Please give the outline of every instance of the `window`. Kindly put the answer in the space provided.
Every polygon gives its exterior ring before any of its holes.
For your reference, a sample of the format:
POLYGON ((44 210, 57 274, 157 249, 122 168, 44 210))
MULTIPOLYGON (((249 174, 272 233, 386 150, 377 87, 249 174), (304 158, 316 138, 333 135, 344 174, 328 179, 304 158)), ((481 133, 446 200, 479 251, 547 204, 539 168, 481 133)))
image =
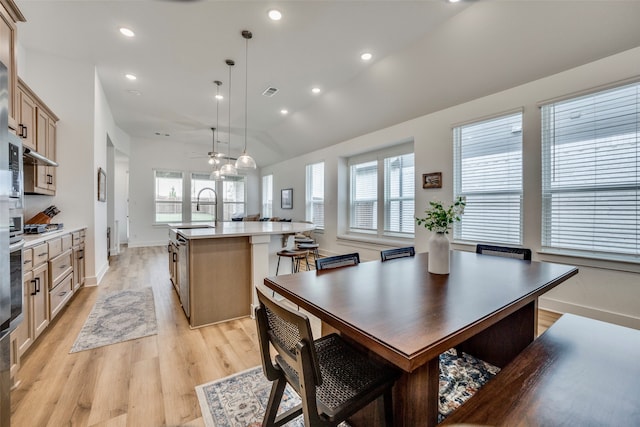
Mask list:
POLYGON ((502 116, 457 127, 453 129, 454 151, 454 199, 461 196, 466 198, 466 205, 462 221, 454 224, 454 240, 520 245, 523 241, 522 234, 522 112, 502 116))
POLYGON ((414 216, 415 178, 413 144, 404 144, 389 149, 363 155, 349 159, 350 181, 350 231, 373 234, 381 236, 413 237, 414 229, 414 216), (381 205, 383 209, 377 209, 381 205))
POLYGON ((230 221, 234 217, 245 216, 245 199, 246 195, 245 186, 245 176, 238 176, 236 177, 227 177, 223 182, 223 221, 230 221))
POLYGON ((267 218, 272 217, 273 213, 273 175, 270 174, 262 177, 262 208, 263 216, 267 218))
POLYGON ((216 207, 217 199, 216 195, 212 189, 215 189, 216 182, 209 178, 210 174, 203 174, 193 173, 191 176, 191 221, 194 222, 203 221, 208 222, 212 222, 216 221, 216 207))
POLYGON ((582 251, 612 259, 621 257, 637 261, 640 254, 640 239, 638 231, 640 219, 640 82, 604 91, 544 105, 542 111, 542 247, 572 251, 582 251))
POLYGON ((155 191, 154 194, 155 210, 154 223, 182 222, 183 218, 182 210, 183 190, 183 172, 164 171, 154 170, 155 191))
POLYGON ((317 228, 322 229, 324 228, 324 162, 306 165, 306 220, 312 222, 317 228))

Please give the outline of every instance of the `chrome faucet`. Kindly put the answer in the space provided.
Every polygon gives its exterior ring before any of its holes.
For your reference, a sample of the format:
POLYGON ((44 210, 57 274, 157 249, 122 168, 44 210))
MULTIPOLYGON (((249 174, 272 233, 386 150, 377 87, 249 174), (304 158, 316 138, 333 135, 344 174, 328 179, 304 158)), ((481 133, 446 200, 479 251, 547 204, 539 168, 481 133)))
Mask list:
POLYGON ((216 191, 212 188, 208 187, 204 187, 199 191, 197 195, 196 210, 199 211, 200 207, 200 196, 203 191, 208 190, 212 191, 214 196, 214 202, 213 204, 217 206, 217 195, 216 191))

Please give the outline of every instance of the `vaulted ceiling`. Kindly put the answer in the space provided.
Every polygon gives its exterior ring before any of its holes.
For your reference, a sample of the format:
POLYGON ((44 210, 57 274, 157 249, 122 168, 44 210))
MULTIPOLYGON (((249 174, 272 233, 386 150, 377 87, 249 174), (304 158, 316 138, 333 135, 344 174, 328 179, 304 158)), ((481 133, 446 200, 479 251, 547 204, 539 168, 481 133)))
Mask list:
POLYGON ((249 153, 263 166, 479 97, 497 92, 635 47, 640 46, 640 1, 503 1, 475 0, 452 4, 442 0, 400 1, 187 1, 171 0, 99 1, 16 0, 28 22, 19 24, 19 43, 27 50, 37 50, 95 65, 117 125, 133 138, 160 139, 201 144, 203 155, 212 148, 211 127, 216 125, 215 79, 222 81, 221 92, 226 98, 219 103, 219 139, 225 152, 230 130, 232 155, 242 151, 246 116, 249 153), (274 7, 284 14, 280 21, 271 21, 266 13, 274 7), (248 43, 248 61, 241 30, 250 30, 254 36, 248 43), (117 29, 124 26, 136 32, 135 38, 124 38, 117 29), (229 69, 224 60, 236 60, 231 75, 231 94, 229 98, 229 69), (279 89, 272 98, 261 95, 269 86, 279 89), (366 63, 359 58, 362 52, 370 52, 374 57, 366 63), (137 75, 135 82, 125 79, 126 72, 137 75), (322 89, 320 94, 311 94, 312 86, 322 89), (280 112, 284 107, 290 112, 285 116, 280 112))

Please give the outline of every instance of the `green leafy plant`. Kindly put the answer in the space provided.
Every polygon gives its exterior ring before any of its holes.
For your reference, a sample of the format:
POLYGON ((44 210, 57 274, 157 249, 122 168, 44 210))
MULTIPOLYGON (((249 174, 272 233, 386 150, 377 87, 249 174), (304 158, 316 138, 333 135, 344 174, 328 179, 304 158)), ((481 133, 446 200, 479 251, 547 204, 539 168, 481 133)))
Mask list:
POLYGON ((435 201, 429 202, 430 208, 425 211, 426 217, 422 218, 416 218, 417 224, 423 226, 430 231, 447 234, 452 224, 456 221, 460 221, 466 204, 465 198, 461 197, 458 197, 453 204, 446 208, 444 206, 441 202, 435 201))

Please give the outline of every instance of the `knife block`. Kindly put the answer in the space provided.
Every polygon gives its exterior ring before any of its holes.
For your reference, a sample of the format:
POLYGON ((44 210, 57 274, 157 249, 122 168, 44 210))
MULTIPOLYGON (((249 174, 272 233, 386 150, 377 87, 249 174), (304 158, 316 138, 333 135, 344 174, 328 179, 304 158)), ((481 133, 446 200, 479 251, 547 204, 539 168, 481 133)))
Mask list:
POLYGON ((26 224, 50 224, 51 218, 42 212, 40 212, 26 222, 26 224))

